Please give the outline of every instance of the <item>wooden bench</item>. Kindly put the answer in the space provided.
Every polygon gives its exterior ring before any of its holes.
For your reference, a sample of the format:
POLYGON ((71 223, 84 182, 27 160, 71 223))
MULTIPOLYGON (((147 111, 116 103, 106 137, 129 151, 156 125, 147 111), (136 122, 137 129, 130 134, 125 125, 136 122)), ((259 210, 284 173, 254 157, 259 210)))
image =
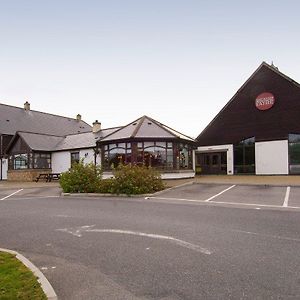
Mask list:
POLYGON ((39 176, 37 176, 35 181, 38 182, 40 180, 46 180, 46 182, 51 182, 53 180, 59 180, 60 178, 60 173, 43 173, 39 174, 39 176))
POLYGON ((40 180, 46 180, 47 183, 49 174, 47 173, 41 173, 43 174, 38 174, 40 175, 36 177, 35 181, 38 182, 40 180))
POLYGON ((59 180, 60 178, 60 173, 49 173, 48 176, 48 181, 51 182, 53 180, 59 180))

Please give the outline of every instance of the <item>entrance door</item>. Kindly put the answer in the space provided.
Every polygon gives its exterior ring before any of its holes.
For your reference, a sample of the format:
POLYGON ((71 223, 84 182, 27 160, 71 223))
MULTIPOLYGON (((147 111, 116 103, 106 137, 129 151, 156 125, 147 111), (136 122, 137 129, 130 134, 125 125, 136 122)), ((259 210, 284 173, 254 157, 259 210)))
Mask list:
POLYGON ((209 153, 196 153, 197 159, 197 166, 200 166, 202 170, 201 174, 227 174, 227 153, 225 152, 213 152, 209 153))

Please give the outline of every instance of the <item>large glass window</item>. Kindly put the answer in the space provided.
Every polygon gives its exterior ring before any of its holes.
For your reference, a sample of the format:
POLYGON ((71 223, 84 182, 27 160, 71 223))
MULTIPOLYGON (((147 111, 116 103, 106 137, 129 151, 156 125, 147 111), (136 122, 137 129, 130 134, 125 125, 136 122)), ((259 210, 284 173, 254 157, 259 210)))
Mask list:
POLYGON ((129 144, 125 145, 125 143, 122 143, 118 144, 110 144, 104 149, 106 149, 104 153, 104 161, 103 165, 104 169, 108 169, 115 168, 120 164, 123 163, 127 163, 131 162, 129 161, 131 157, 131 148, 129 144), (128 147, 126 152, 126 147, 125 149, 126 145, 128 147), (126 153, 129 154, 126 157, 126 153))
POLYGON ((176 166, 177 169, 192 169, 192 148, 187 144, 177 144, 176 146, 176 150, 175 150, 177 157, 176 156, 177 161, 176 166))
POLYGON ((154 141, 147 141, 141 142, 124 143, 104 145, 102 148, 103 152, 103 163, 102 165, 104 169, 108 170, 116 166, 121 163, 132 163, 165 170, 180 169, 187 169, 192 168, 192 147, 186 144, 176 144, 172 142, 154 141))
POLYGON ((38 169, 36 168, 43 169, 50 169, 51 167, 51 154, 49 153, 36 153, 31 152, 27 153, 15 154, 9 156, 9 169, 17 170, 24 169, 38 169))
POLYGON ((289 134, 289 166, 290 174, 300 174, 300 134, 289 134))
POLYGON ((255 172, 255 138, 251 137, 240 142, 239 144, 234 146, 234 169, 236 174, 243 173, 254 174, 255 172))

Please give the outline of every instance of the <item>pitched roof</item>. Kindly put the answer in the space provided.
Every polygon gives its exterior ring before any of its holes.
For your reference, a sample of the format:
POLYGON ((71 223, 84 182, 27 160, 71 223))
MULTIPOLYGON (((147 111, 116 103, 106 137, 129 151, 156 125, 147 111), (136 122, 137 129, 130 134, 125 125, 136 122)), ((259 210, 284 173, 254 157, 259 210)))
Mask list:
POLYGON ((66 136, 61 142, 59 142, 54 149, 51 150, 55 151, 66 150, 84 148, 91 148, 96 146, 96 142, 100 139, 113 132, 120 128, 121 127, 116 127, 114 128, 102 129, 102 130, 96 133, 91 132, 76 134, 66 136))
POLYGON ((151 118, 147 116, 144 116, 124 126, 100 140, 100 143, 116 140, 122 140, 135 138, 140 139, 146 138, 147 139, 155 138, 172 139, 176 138, 182 139, 193 142, 194 139, 179 132, 151 118))
POLYGON ((203 146, 208 145, 216 145, 236 143, 244 139, 255 136, 256 141, 270 139, 284 139, 289 130, 297 132, 300 130, 299 122, 297 123, 300 106, 299 98, 300 92, 300 84, 278 70, 275 66, 262 62, 261 64, 214 118, 199 135, 196 139, 199 145, 203 146), (261 93, 266 91, 271 92, 276 96, 276 105, 270 110, 262 112, 256 109, 254 99, 261 93))
POLYGON ((25 132, 18 132, 17 134, 21 137, 32 150, 39 151, 50 151, 56 147, 64 138, 64 137, 49 135, 33 133, 25 132))
POLYGON ((62 136, 69 134, 91 131, 91 126, 85 122, 81 120, 79 121, 75 119, 56 115, 32 110, 26 110, 22 108, 8 105, 0 103, 0 134, 4 134, 13 135, 20 130, 28 132, 32 132, 36 133, 53 135, 62 136))
POLYGON ((11 141, 6 150, 8 150, 14 143, 18 136, 22 138, 27 145, 34 151, 46 151, 50 152, 66 150, 77 149, 92 148, 96 146, 96 141, 120 128, 116 127, 114 128, 104 129, 96 133, 90 132, 68 135, 63 137, 59 136, 43 134, 27 132, 20 131, 19 130, 11 141))

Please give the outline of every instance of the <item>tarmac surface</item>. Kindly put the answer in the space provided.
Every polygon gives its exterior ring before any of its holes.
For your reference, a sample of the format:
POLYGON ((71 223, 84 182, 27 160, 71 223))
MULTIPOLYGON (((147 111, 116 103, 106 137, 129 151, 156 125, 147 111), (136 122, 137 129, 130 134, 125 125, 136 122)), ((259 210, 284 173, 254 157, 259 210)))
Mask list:
POLYGON ((185 185, 159 193, 148 198, 128 198, 61 197, 57 183, 17 186, 0 186, 0 247, 16 250, 27 257, 43 272, 54 288, 59 299, 159 299, 163 300, 196 299, 300 299, 300 262, 299 258, 300 242, 300 187, 291 184, 294 177, 286 185, 260 184, 262 185, 238 184, 236 182, 200 183, 185 182, 185 185))

